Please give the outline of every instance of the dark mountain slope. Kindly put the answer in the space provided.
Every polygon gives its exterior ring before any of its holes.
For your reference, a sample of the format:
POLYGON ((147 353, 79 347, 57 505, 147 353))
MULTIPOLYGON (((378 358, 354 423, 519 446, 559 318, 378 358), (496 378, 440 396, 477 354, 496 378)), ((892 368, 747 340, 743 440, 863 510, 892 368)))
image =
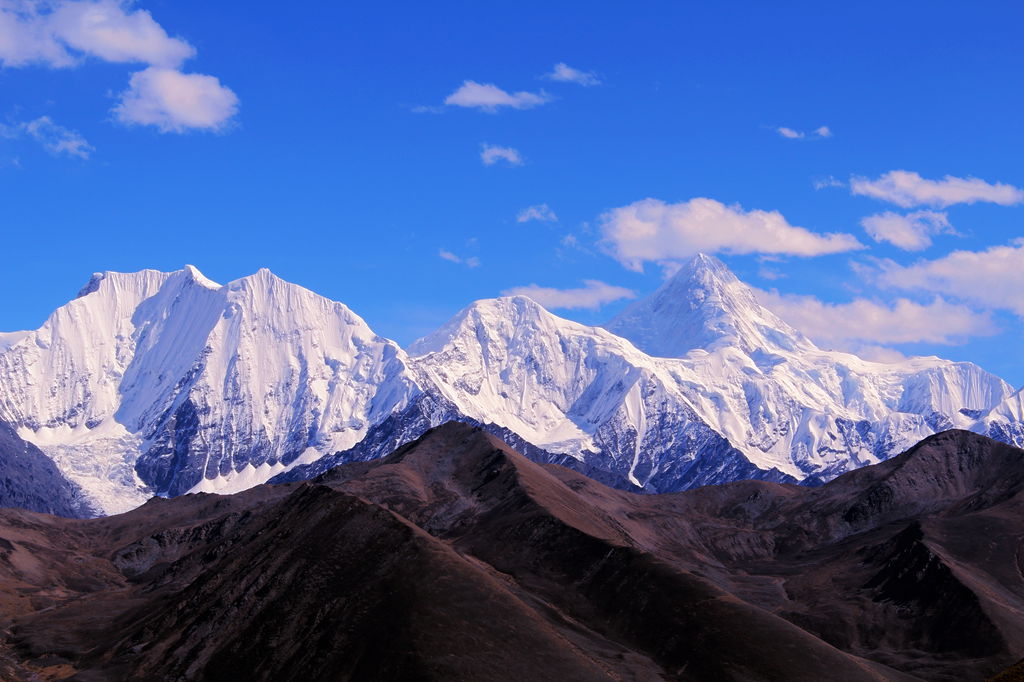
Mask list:
POLYGON ((15 507, 72 518, 85 518, 93 515, 79 488, 61 474, 51 459, 44 454, 35 446, 23 440, 11 426, 0 420, 0 507, 15 507))
POLYGON ((0 511, 0 622, 7 635, 0 650, 0 678, 52 680, 310 680, 331 679, 438 680, 826 680, 981 680, 1015 663, 1024 653, 1024 565, 1024 452, 963 431, 938 434, 890 462, 851 473, 817 489, 752 481, 665 495, 637 495, 609 488, 562 467, 533 463, 481 429, 448 423, 380 460, 341 466, 308 483, 261 486, 234 496, 194 495, 149 503, 125 515, 76 522, 19 511, 0 511))

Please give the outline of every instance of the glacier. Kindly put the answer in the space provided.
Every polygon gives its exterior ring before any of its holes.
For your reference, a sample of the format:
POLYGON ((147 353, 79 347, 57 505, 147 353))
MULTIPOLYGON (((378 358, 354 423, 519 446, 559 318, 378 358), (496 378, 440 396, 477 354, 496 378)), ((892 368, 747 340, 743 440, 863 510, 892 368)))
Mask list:
POLYGON ((189 265, 177 272, 97 273, 73 300, 55 311, 38 330, 0 334, 0 419, 44 452, 102 514, 125 512, 154 495, 235 491, 270 480, 306 479, 338 463, 378 458, 444 421, 456 419, 482 425, 540 460, 570 466, 618 487, 655 492, 748 478, 817 484, 857 467, 884 460, 937 431, 964 427, 1019 445, 1024 438, 1024 399, 1009 384, 973 364, 923 356, 889 364, 821 348, 757 302, 751 289, 716 258, 698 254, 655 291, 599 328, 559 318, 529 298, 518 296, 474 301, 439 329, 405 348, 378 335, 348 307, 278 278, 267 269, 220 286, 189 265))

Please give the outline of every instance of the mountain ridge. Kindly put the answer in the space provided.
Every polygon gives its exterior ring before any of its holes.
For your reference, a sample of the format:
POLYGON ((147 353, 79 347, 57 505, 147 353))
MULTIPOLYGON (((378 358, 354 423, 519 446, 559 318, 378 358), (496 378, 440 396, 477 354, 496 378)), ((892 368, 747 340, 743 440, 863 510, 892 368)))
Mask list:
POLYGON ((175 272, 97 273, 77 297, 54 312, 39 330, 0 335, 0 416, 41 449, 105 514, 130 509, 150 496, 237 490, 262 482, 321 472, 329 463, 378 457, 451 418, 477 424, 516 442, 536 460, 564 464, 624 488, 667 491, 744 478, 822 482, 853 468, 881 461, 937 431, 965 427, 1016 443, 1024 442, 1024 415, 1010 386, 973 364, 914 357, 900 364, 875 364, 848 354, 821 350, 762 306, 720 260, 702 254, 686 264, 652 296, 634 304, 609 325, 619 333, 562 319, 526 297, 484 299, 470 304, 435 331, 404 349, 377 334, 345 305, 278 278, 266 269, 220 286, 191 266, 175 272), (652 329, 678 357, 650 356, 652 329))
POLYGON ((297 680, 390 678, 512 680, 558 676, 570 680, 930 680, 941 682, 981 680, 1015 663, 1024 649, 1024 582, 1014 560, 1023 536, 1024 451, 963 430, 939 434, 887 462, 851 472, 818 488, 745 480, 675 493, 644 495, 614 490, 564 467, 534 463, 479 427, 449 421, 382 458, 338 466, 310 481, 257 487, 233 495, 193 494, 169 500, 157 498, 126 514, 80 522, 16 510, 0 512, 0 614, 10 633, 0 645, 0 674, 16 679, 57 673, 73 679, 211 679, 241 674, 254 679, 297 680), (898 494, 878 494, 879 486, 891 486, 898 494))

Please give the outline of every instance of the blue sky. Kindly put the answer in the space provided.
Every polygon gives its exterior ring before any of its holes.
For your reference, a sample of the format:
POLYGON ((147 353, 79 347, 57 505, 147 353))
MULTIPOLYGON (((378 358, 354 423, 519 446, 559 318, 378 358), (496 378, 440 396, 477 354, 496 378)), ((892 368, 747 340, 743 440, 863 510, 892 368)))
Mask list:
POLYGON ((769 3, 325 3, 295 7, 263 2, 0 1, 0 223, 4 248, 0 330, 35 328, 98 270, 177 269, 189 262, 222 283, 267 267, 287 279, 349 304, 380 333, 405 343, 434 328, 471 300, 526 288, 552 307, 560 315, 595 324, 657 287, 671 265, 697 249, 715 253, 821 345, 894 358, 894 351, 975 361, 1020 387, 1024 369, 1016 354, 1024 308, 1023 186, 1024 54, 1018 43, 1024 7, 1016 3, 769 3))

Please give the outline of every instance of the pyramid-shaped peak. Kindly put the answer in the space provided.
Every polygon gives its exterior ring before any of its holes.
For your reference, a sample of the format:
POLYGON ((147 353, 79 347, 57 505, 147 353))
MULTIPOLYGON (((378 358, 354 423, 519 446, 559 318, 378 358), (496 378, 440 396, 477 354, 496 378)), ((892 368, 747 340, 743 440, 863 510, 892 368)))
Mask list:
POLYGON ((629 340, 649 354, 664 357, 682 357, 695 348, 712 351, 725 346, 734 346, 747 353, 758 351, 773 353, 782 350, 809 349, 814 347, 808 339, 758 303, 752 289, 744 283, 720 260, 707 254, 699 253, 687 261, 654 293, 628 307, 604 327, 629 340))
MULTIPOLYGON (((726 264, 717 258, 703 253, 699 253, 680 264, 678 268, 666 281, 662 288, 692 288, 696 287, 711 288, 736 287, 744 291, 749 291, 749 287, 743 284, 729 268, 726 264)), ((743 296, 738 290, 735 295, 743 296)))
POLYGON ((700 252, 680 264, 679 272, 704 273, 712 274, 735 280, 736 278, 730 269, 719 259, 711 255, 700 252))

